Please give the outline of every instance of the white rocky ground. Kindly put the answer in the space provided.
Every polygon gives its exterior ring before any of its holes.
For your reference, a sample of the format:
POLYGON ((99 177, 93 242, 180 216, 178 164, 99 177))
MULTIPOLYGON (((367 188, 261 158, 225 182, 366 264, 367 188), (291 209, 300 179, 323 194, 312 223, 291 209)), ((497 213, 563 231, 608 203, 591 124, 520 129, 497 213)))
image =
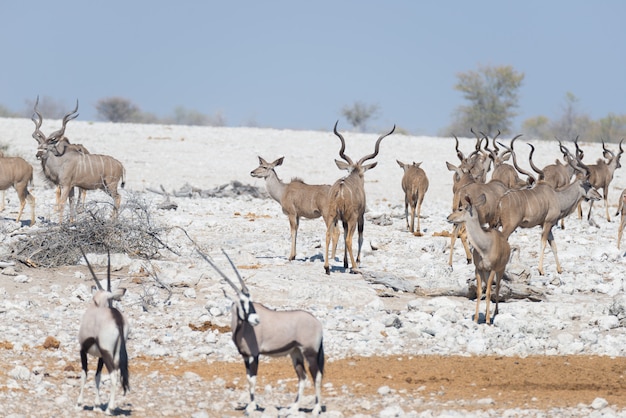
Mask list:
MULTIPOLYGON (((566 221, 566 229, 555 228, 554 232, 564 273, 556 275, 553 254, 545 254, 546 277, 537 273, 540 229, 518 230, 509 241, 520 250, 511 267, 529 274, 528 283, 545 294, 542 302, 519 300, 501 304, 493 327, 472 323, 473 301, 454 296, 426 297, 418 295, 445 289, 465 289, 474 269, 465 264, 460 244, 456 247, 454 270, 447 265, 449 241, 431 233, 451 229, 445 220, 451 206, 451 176, 444 161, 457 162, 452 139, 393 135, 383 140, 377 167, 365 174, 368 203, 362 264, 364 276, 342 273, 337 259, 331 276, 323 274, 323 221, 301 221, 297 260, 288 263, 289 226, 276 201, 243 196, 219 198, 175 197, 177 211, 154 210, 155 222, 184 228, 194 240, 228 270, 220 248, 232 255, 257 300, 276 308, 302 308, 313 312, 324 324, 327 361, 355 355, 488 354, 511 356, 574 354, 626 355, 626 298, 623 294, 626 263, 616 244, 617 222, 607 223, 601 201, 594 210, 597 229, 571 215, 566 221), (423 238, 406 233, 401 185, 402 172, 395 161, 422 161, 431 183, 423 208, 423 238), (417 294, 400 292, 366 281, 364 277, 403 279, 418 288, 417 294), (377 338, 383 328, 388 338, 377 338)), ((206 191, 234 180, 264 188, 263 181, 249 177, 259 155, 269 160, 285 155, 285 164, 276 171, 285 182, 295 175, 310 183, 330 183, 345 174, 334 165, 340 143, 331 131, 305 132, 250 128, 215 128, 71 122, 66 132, 73 142, 84 144, 91 152, 113 155, 125 164, 127 180, 122 199, 139 198, 156 207, 164 198, 146 189, 180 190, 186 184, 206 191)), ((91 280, 80 266, 36 272, 18 265, 0 274, 0 342, 10 342, 11 349, 0 349, 0 416, 76 416, 74 405, 78 391, 77 369, 50 383, 47 357, 53 359, 59 369, 70 363, 78 367, 77 329, 90 293, 91 280), (52 335, 60 342, 59 350, 33 350, 52 335), (30 363, 15 360, 30 356, 30 363)), ((178 359, 208 361, 240 361, 229 335, 208 330, 200 335, 187 325, 208 321, 227 326, 230 302, 222 292, 229 289, 209 267, 196 256, 193 246, 180 230, 173 230, 166 238, 181 256, 166 252, 150 265, 121 256, 114 259, 114 267, 125 274, 114 284, 130 288, 120 305, 133 327, 128 352, 170 361, 178 359), (131 280, 146 268, 159 270, 159 277, 173 289, 171 297, 153 282, 139 286, 131 280)), ((150 382, 133 382, 133 391, 120 401, 132 404, 130 415, 212 416, 239 416, 232 407, 245 400, 247 393, 226 388, 228 381, 204 381, 194 374, 186 374, 183 382, 156 372, 150 378, 158 382, 162 390, 149 392, 150 382)), ((7 154, 23 156, 35 166, 37 174, 32 192, 37 198, 38 225, 19 229, 14 223, 17 201, 13 190, 6 192, 10 202, 0 226, 3 251, 22 233, 32 233, 56 218, 53 211, 54 194, 41 180, 30 120, 0 118, 0 141, 10 145, 7 154)), ((394 394, 370 401, 374 416, 419 416, 411 412, 423 400, 403 401, 400 408, 394 394)), ((348 155, 358 158, 372 151, 376 135, 345 133, 348 155)), ((552 163, 558 155, 556 143, 535 141, 537 165, 552 163)), ((281 405, 293 396, 293 381, 286 388, 259 388, 268 406, 273 395, 281 405)), ((617 197, 626 184, 622 170, 618 170, 610 190, 610 215, 615 213, 617 197)), ((610 405, 582 406, 578 410, 556 411, 563 414, 616 413, 610 405)), ((587 162, 601 156, 600 145, 583 143, 587 162)), ((48 133, 59 127, 59 121, 45 121, 42 131, 48 133)), ((102 192, 89 192, 88 199, 108 200, 102 192)), ((461 139, 462 150, 471 151, 474 140, 461 139)), ((537 415, 538 411, 512 410, 511 415, 537 415)), ((326 416, 345 416, 329 405, 326 416)), ((462 410, 445 410, 445 415, 464 415, 462 410)), ((519 153, 527 156, 526 145, 520 140, 519 153)), ((503 412, 486 410, 482 416, 495 416, 503 412)), ((341 392, 328 383, 325 392, 341 392)), ((266 416, 280 413, 268 407, 266 416)), ((438 415, 433 410, 420 416, 438 415)))

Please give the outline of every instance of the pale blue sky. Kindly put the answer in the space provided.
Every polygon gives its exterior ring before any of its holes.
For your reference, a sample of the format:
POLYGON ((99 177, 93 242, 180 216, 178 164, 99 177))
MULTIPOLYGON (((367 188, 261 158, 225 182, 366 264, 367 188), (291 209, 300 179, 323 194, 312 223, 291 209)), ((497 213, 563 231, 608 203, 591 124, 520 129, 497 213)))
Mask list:
POLYGON ((611 113, 626 114, 626 1, 533 0, 515 1, 327 1, 139 1, 34 0, 2 2, 0 32, 2 66, 0 72, 0 104, 19 112, 38 95, 50 97, 71 107, 77 97, 81 103, 79 120, 95 120, 97 99, 120 95, 159 117, 172 115, 175 107, 182 106, 211 115, 221 112, 229 126, 247 125, 253 120, 258 126, 297 129, 332 129, 344 106, 360 101, 380 107, 379 117, 370 123, 372 130, 383 129, 394 123, 414 134, 435 134, 450 123, 452 112, 465 101, 454 88, 458 73, 489 66, 510 65, 525 74, 515 128, 526 118, 543 115, 554 118, 560 114, 567 91, 579 98, 579 110, 596 119, 611 113))

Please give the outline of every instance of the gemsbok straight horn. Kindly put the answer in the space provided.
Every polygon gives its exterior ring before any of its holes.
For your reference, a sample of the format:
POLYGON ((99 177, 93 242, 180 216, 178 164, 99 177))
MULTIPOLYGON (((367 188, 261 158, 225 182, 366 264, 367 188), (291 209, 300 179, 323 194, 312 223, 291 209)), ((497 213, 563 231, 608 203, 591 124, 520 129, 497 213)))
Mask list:
POLYGON ((121 312, 111 305, 113 300, 119 300, 126 293, 126 288, 119 288, 114 291, 111 290, 110 267, 110 256, 108 260, 107 275, 107 290, 103 289, 81 247, 81 251, 97 287, 92 300, 82 318, 79 333, 80 353, 82 369, 81 378, 81 387, 77 405, 81 406, 83 402, 83 394, 88 372, 88 354, 98 358, 98 362, 95 377, 95 400, 94 407, 101 407, 99 387, 103 365, 106 365, 111 380, 110 398, 105 412, 110 415, 116 409, 115 402, 117 383, 121 382, 125 395, 129 387, 128 355, 126 348, 126 342, 129 330, 128 324, 121 312))
POLYGON ((259 303, 253 302, 249 291, 236 267, 228 255, 222 250, 238 278, 241 288, 237 287, 207 256, 198 250, 199 255, 210 264, 223 279, 231 286, 238 296, 237 300, 233 300, 231 325, 233 341, 244 361, 249 385, 250 401, 245 410, 248 414, 256 410, 255 389, 260 354, 276 357, 290 355, 299 380, 297 398, 290 408, 291 413, 297 413, 302 399, 306 380, 305 359, 308 364, 310 374, 315 385, 316 399, 312 413, 316 415, 322 411, 321 398, 321 387, 324 368, 323 331, 321 322, 308 312, 301 310, 275 311, 259 303))

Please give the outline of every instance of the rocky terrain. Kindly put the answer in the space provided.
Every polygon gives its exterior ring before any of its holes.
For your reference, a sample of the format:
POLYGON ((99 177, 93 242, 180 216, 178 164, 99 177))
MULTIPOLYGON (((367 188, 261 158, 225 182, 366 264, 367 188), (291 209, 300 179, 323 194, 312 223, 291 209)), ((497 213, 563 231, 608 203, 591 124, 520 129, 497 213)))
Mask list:
MULTIPOLYGON (((222 248, 232 257, 256 300, 276 309, 306 309, 323 322, 327 368, 323 392, 325 416, 607 416, 626 415, 624 376, 626 298, 623 294, 626 263, 616 244, 618 222, 605 220, 602 201, 593 207, 597 228, 570 215, 563 229, 553 228, 563 272, 558 275, 549 249, 545 257, 546 276, 537 274, 540 229, 518 230, 508 240, 515 249, 509 268, 510 276, 535 292, 531 298, 507 298, 491 326, 471 320, 476 301, 466 298, 473 276, 473 265, 466 265, 460 243, 456 245, 453 268, 448 265, 449 239, 432 234, 450 230, 446 218, 450 211, 452 178, 444 161, 456 162, 453 139, 393 135, 383 140, 377 167, 365 173, 368 200, 361 274, 348 274, 337 257, 328 276, 323 269, 324 224, 320 219, 300 222, 296 260, 289 262, 289 226, 278 204, 264 195, 264 181, 250 177, 260 155, 269 160, 285 155, 285 163, 276 171, 285 182, 296 176, 312 184, 331 183, 342 175, 334 163, 340 143, 330 132, 302 132, 252 128, 211 128, 71 122, 66 133, 74 143, 83 143, 91 152, 113 155, 125 164, 127 181, 122 196, 124 202, 141 200, 151 210, 153 223, 164 227, 163 239, 173 251, 162 250, 158 259, 147 261, 124 254, 112 255, 114 286, 129 289, 118 305, 130 321, 131 392, 118 400, 120 416, 241 416, 248 398, 244 367, 229 336, 231 290, 197 254, 194 242, 230 274, 222 248), (395 161, 422 161, 431 183, 422 211, 422 238, 407 233, 400 180, 403 173, 395 161), (158 209, 165 202, 164 189, 178 209, 158 209)), ((45 268, 15 262, 9 249, 16 241, 55 226, 54 193, 41 179, 30 120, 0 119, 0 132, 10 155, 21 155, 34 165, 37 173, 32 190, 37 199, 37 225, 16 225, 17 199, 13 190, 7 191, 8 205, 0 226, 3 269, 0 278, 0 416, 89 416, 92 412, 94 359, 86 394, 87 408, 76 408, 80 377, 77 335, 81 317, 90 298, 92 280, 84 264, 45 268)), ((296 393, 297 379, 287 358, 262 361, 257 388, 258 416, 284 416, 296 393)), ((348 155, 357 158, 371 152, 376 135, 345 133, 348 155)), ((535 141, 537 165, 551 163, 559 156, 556 143, 535 141)), ((610 190, 610 214, 626 181, 619 169, 610 190)), ((599 144, 582 143, 589 161, 602 155, 599 144)), ((307 415, 313 404, 313 388, 309 384, 300 415, 307 415)), ((91 254, 100 279, 106 276, 105 257, 91 254)), ((88 200, 105 206, 110 198, 101 192, 88 192, 88 200)), ((60 121, 44 121, 44 133, 58 128, 60 121)), ((108 375, 104 372, 103 399, 108 399, 108 375)), ((471 150, 474 140, 462 139, 461 148, 471 150)), ((131 216, 133 208, 125 205, 120 216, 131 216)))

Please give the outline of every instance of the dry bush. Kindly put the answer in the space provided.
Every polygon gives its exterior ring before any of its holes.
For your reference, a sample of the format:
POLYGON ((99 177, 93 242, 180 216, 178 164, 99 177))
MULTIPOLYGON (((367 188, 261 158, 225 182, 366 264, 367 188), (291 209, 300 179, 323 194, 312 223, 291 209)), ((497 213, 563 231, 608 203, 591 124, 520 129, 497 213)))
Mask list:
POLYGON ((147 203, 130 194, 120 211, 117 218, 112 219, 105 208, 93 206, 79 216, 75 222, 58 225, 52 225, 48 228, 38 229, 22 236, 11 244, 11 257, 32 267, 53 267, 76 264, 82 256, 80 247, 87 253, 106 253, 107 249, 113 253, 125 253, 131 256, 147 259, 159 258, 159 250, 166 249, 175 253, 164 241, 163 237, 171 228, 157 225, 154 221, 147 203))

